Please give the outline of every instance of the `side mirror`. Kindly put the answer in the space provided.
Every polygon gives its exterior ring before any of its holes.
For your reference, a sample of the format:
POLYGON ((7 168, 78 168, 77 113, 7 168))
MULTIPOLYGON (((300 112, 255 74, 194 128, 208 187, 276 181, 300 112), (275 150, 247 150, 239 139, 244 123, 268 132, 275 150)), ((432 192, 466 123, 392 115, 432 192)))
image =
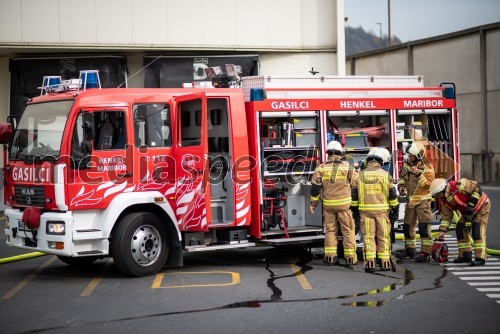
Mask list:
POLYGON ((0 144, 8 144, 10 141, 11 136, 12 132, 12 125, 9 123, 0 123, 0 144))

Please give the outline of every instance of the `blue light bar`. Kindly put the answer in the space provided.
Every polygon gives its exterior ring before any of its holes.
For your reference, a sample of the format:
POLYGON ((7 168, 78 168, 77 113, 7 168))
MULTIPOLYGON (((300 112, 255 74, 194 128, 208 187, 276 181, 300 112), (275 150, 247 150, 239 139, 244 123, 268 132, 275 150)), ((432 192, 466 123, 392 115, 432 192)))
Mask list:
POLYGON ((452 99, 456 96, 455 95, 454 87, 445 87, 444 90, 444 97, 447 99, 452 99))
POLYGON ((262 101, 265 99, 264 94, 264 90, 259 88, 251 88, 250 91, 250 101, 262 101))
POLYGON ((41 95, 42 95, 50 91, 52 91, 59 87, 61 83, 61 76, 45 76, 43 77, 42 86, 37 88, 41 90, 41 95))
POLYGON ((83 70, 85 71, 80 71, 80 90, 84 90, 92 88, 101 88, 100 80, 98 70, 83 70))

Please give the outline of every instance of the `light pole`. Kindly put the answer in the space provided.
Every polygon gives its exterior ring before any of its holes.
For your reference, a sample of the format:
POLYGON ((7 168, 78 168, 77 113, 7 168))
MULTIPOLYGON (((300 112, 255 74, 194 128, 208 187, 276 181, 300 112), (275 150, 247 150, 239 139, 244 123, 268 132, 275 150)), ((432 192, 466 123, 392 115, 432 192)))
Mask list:
POLYGON ((375 24, 379 25, 380 35, 380 40, 382 40, 382 23, 380 22, 376 22, 375 24))
POLYGON ((390 15, 391 17, 390 10, 390 0, 388 0, 388 47, 390 47, 391 43, 391 22, 390 15))

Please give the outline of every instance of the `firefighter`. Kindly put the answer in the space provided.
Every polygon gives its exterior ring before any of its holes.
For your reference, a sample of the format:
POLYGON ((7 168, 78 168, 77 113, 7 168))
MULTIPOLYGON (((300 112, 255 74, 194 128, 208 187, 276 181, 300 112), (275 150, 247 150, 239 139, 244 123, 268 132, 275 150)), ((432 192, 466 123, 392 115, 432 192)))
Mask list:
POLYGON ((392 179, 389 173, 382 169, 383 164, 390 160, 391 156, 388 150, 384 148, 372 148, 368 154, 366 168, 360 171, 358 182, 354 182, 352 194, 353 199, 352 204, 355 216, 359 212, 364 243, 364 256, 365 254, 364 267, 366 272, 374 272, 376 256, 380 261, 380 267, 383 271, 392 269, 392 262, 390 257, 391 239, 390 235, 391 231, 391 221, 389 217, 389 211, 391 211, 391 216, 397 217, 399 207, 397 191, 392 179))
POLYGON ((440 210, 442 217, 440 227, 439 239, 444 241, 444 236, 447 231, 452 220, 454 210, 457 210, 462 214, 456 226, 456 235, 458 244, 459 252, 458 258, 454 260, 454 263, 471 263, 472 266, 484 265, 487 257, 486 250, 486 232, 490 209, 490 202, 488 197, 481 189, 477 182, 463 178, 458 181, 451 181, 447 182, 445 179, 436 179, 431 183, 430 190, 432 195, 436 195, 441 202, 440 210), (474 260, 472 260, 472 251, 470 237, 471 231, 474 244, 474 260))
POLYGON ((330 141, 327 146, 328 160, 317 167, 312 177, 311 198, 310 210, 313 215, 321 197, 322 201, 325 231, 324 256, 324 262, 328 265, 338 264, 337 246, 338 244, 338 234, 339 226, 342 233, 345 261, 348 266, 355 265, 357 261, 355 235, 355 223, 350 209, 351 201, 351 183, 357 179, 357 174, 348 162, 344 161, 343 156, 344 151, 341 144, 337 141, 330 141))
POLYGON ((425 147, 419 143, 413 143, 406 148, 409 155, 408 160, 403 164, 400 175, 401 175, 398 185, 398 191, 401 196, 406 196, 408 200, 405 211, 403 229, 405 240, 405 249, 401 252, 397 254, 397 257, 415 259, 416 262, 425 262, 429 261, 433 242, 431 232, 431 224, 433 220, 431 208, 431 202, 430 185, 435 177, 434 166, 425 158, 425 147), (421 252, 416 256, 416 235, 415 231, 417 224, 417 220, 421 244, 421 252))

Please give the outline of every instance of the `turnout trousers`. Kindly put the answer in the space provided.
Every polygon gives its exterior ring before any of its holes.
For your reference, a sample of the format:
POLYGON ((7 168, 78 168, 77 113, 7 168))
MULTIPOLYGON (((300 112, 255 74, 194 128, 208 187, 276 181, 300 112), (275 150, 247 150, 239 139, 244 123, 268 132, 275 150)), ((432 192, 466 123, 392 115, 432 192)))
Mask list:
POLYGON ((421 251, 430 255, 433 243, 431 232, 431 222, 433 221, 430 201, 425 200, 418 203, 410 208, 411 201, 405 208, 404 223, 403 229, 405 238, 405 248, 407 249, 416 248, 416 227, 418 223, 421 242, 421 251))
POLYGON ((361 221, 361 231, 363 235, 365 257, 364 262, 365 268, 375 268, 375 258, 378 257, 381 261, 381 268, 391 268, 390 255, 391 242, 390 238, 391 226, 387 211, 360 211, 361 221))
POLYGON ((472 227, 471 231, 472 237, 465 231, 465 223, 463 215, 456 227, 456 232, 459 251, 459 257, 463 258, 464 252, 472 252, 471 239, 474 241, 474 258, 487 260, 486 247, 486 232, 491 203, 487 201, 472 218, 472 227))
POLYGON ((350 210, 345 210, 341 211, 334 208, 324 208, 325 241, 325 257, 332 257, 337 256, 338 236, 338 230, 341 230, 343 239, 344 255, 347 264, 355 264, 357 261, 355 235, 355 223, 350 210))

